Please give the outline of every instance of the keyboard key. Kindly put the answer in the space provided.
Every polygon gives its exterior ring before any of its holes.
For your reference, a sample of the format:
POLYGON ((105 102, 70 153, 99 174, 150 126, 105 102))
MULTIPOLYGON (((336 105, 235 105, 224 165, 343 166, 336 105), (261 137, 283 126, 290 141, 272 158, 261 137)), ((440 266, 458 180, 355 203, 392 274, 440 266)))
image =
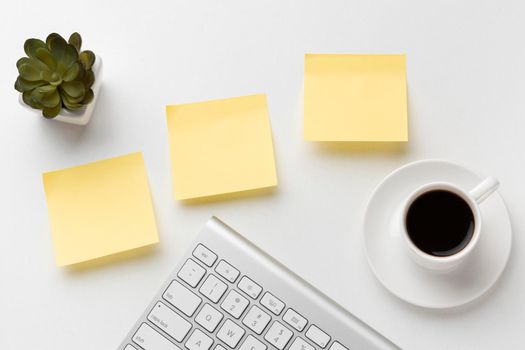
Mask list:
POLYGON ((208 304, 205 304, 201 310, 196 317, 195 321, 203 327, 210 332, 213 332, 222 319, 224 315, 218 311, 214 308, 208 304))
POLYGON ((136 332, 133 337, 133 342, 140 346, 143 350, 179 350, 179 348, 174 344, 147 324, 143 323, 136 332))
POLYGON ((262 289, 259 285, 254 282, 249 278, 245 276, 243 276, 240 281, 238 285, 239 289, 246 293, 249 296, 254 299, 257 299, 262 290, 262 289))
POLYGON ((241 345, 239 349, 240 350, 266 350, 267 346, 258 340, 253 336, 249 335, 241 345))
POLYGON ((267 326, 271 319, 271 317, 257 306, 253 305, 246 316, 242 321, 244 325, 245 325, 257 334, 261 334, 265 327, 267 326))
POLYGON ((153 309, 147 317, 152 323, 179 342, 187 335, 192 326, 190 323, 173 311, 171 309, 161 302, 157 302, 157 303, 153 309))
POLYGON ((186 342, 185 347, 190 350, 209 350, 212 344, 213 344, 213 340, 199 329, 195 329, 194 331, 186 342))
POLYGON ((262 305, 276 315, 279 315, 282 311, 285 305, 283 302, 270 293, 266 292, 260 302, 262 305))
POLYGON ((277 321, 275 321, 270 328, 264 337, 267 341, 278 349, 283 350, 284 348, 291 338, 293 334, 293 332, 286 328, 284 325, 277 321))
POLYGON ((307 323, 307 319, 302 316, 298 313, 292 309, 288 309, 284 315, 283 316, 283 320, 288 324, 300 332, 304 329, 307 323))
POLYGON ((288 350, 315 350, 315 348, 304 340, 303 338, 297 337, 289 348, 288 350))
POLYGON ((215 350, 228 350, 222 346, 223 345, 217 344, 214 349, 215 350))
POLYGON ((222 303, 221 308, 223 309, 235 318, 239 318, 249 304, 249 301, 241 295, 235 290, 231 290, 226 297, 222 303))
POLYGON ((225 343, 232 348, 235 348, 244 334, 245 332, 243 329, 228 319, 224 323, 218 332, 217 337, 225 343))
POLYGON ((196 287, 197 285, 205 274, 206 270, 199 265, 191 259, 188 259, 179 272, 177 276, 187 283, 192 287, 196 287))
POLYGON ((218 264, 215 270, 218 273, 227 280, 233 284, 238 277, 240 273, 240 272, 224 260, 221 260, 218 264))
POLYGON ((195 311, 200 304, 202 299, 189 290, 180 283, 176 281, 173 281, 163 294, 163 298, 176 308, 188 316, 192 316, 195 311))
POLYGON ((329 350, 350 350, 338 342, 336 341, 330 346, 329 350))
POLYGON ((227 285, 223 282, 213 275, 209 275, 199 290, 199 292, 212 301, 212 302, 217 303, 223 295, 227 289, 227 285))
POLYGON ((330 340, 330 336, 313 324, 308 330, 305 335, 309 339, 322 348, 326 347, 330 340))
POLYGON ((200 260, 201 262, 210 267, 213 265, 217 258, 217 255, 207 248, 201 244, 198 244, 198 245, 193 252, 193 256, 200 260))
POLYGON ((124 349, 125 350, 137 350, 135 347, 129 344, 128 343, 124 349))

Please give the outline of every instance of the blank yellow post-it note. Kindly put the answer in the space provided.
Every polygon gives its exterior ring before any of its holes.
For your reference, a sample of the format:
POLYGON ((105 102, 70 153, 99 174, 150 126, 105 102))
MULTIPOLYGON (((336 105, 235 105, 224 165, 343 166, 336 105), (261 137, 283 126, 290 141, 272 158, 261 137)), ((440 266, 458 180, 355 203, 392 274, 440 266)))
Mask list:
POLYGON ((407 120, 407 100, 405 55, 367 55, 345 54, 306 54, 304 72, 304 136, 307 140, 318 141, 408 141, 407 120))
POLYGON ((167 120, 172 168, 172 175, 175 198, 181 200, 276 186, 277 182, 271 130, 265 94, 254 95, 186 104, 170 105, 166 107, 167 120))
POLYGON ((43 174, 43 180, 57 265, 62 266, 78 263, 129 250, 153 244, 159 241, 146 171, 141 153, 131 154, 43 174))

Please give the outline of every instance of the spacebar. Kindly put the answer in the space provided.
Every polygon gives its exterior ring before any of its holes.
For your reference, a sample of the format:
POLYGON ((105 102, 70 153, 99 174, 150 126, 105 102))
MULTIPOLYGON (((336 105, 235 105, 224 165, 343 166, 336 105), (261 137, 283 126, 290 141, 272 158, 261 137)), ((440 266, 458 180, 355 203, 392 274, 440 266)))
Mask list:
POLYGON ((160 334, 150 326, 144 323, 139 327, 139 328, 133 337, 133 342, 135 343, 145 350, 180 350, 177 346, 160 334))

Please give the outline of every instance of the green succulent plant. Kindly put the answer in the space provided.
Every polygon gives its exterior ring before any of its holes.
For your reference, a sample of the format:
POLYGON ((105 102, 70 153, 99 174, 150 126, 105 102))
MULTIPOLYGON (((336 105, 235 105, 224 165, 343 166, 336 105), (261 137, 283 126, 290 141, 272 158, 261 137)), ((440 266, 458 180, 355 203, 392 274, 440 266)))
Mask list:
POLYGON ((16 64, 19 74, 15 84, 15 89, 22 93, 23 101, 32 108, 41 109, 44 117, 52 118, 58 115, 62 108, 75 111, 90 103, 94 99, 94 94, 91 88, 95 80, 94 73, 92 69, 95 61, 95 54, 89 50, 81 51, 82 40, 80 34, 74 32, 67 42, 60 34, 53 33, 48 36, 45 42, 38 39, 27 39, 24 45, 24 50, 27 56, 19 59, 16 64))

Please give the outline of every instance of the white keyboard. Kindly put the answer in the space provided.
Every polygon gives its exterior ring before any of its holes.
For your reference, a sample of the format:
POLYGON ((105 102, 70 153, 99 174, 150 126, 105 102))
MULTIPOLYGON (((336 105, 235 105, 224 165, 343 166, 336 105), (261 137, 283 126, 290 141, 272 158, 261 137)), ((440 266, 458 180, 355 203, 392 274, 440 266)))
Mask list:
POLYGON ((129 350, 315 350, 395 349, 399 348, 234 231, 216 218, 212 218, 208 222, 185 257, 181 261, 129 333, 118 349, 129 350))

